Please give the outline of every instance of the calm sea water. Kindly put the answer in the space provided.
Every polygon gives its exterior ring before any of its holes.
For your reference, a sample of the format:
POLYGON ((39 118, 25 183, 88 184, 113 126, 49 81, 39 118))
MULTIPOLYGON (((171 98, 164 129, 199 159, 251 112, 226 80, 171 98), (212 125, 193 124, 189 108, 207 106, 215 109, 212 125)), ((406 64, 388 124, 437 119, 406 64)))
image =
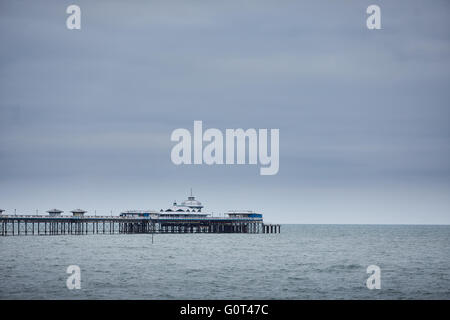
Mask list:
POLYGON ((150 235, 25 236, 0 238, 0 299, 7 299, 450 299, 450 226, 322 225, 282 225, 282 234, 156 234, 152 245, 150 235), (381 290, 368 290, 365 284, 367 277, 366 268, 373 263, 381 268, 381 290), (69 290, 66 286, 66 268, 70 265, 78 265, 81 269, 81 290, 69 290))

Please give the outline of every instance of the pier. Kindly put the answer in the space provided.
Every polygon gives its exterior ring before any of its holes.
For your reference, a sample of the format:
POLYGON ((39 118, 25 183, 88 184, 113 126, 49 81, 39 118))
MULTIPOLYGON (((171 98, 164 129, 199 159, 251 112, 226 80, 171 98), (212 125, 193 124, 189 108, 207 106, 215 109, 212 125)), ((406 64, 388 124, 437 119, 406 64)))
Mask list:
POLYGON ((48 215, 12 215, 4 214, 4 210, 0 209, 0 236, 35 235, 77 235, 100 234, 143 234, 166 233, 249 233, 256 234, 281 233, 281 226, 277 224, 264 224, 262 214, 249 210, 232 210, 220 217, 214 217, 207 213, 202 212, 203 206, 191 193, 188 199, 179 204, 175 201, 171 207, 159 211, 151 210, 130 210, 121 212, 119 216, 87 216, 84 209, 75 209, 69 212, 73 215, 63 215, 63 211, 55 208, 47 211, 48 215))
POLYGON ((246 218, 231 217, 141 217, 119 216, 73 216, 51 215, 47 216, 39 215, 0 215, 0 236, 50 235, 77 235, 100 234, 128 234, 177 233, 251 233, 255 234, 262 233, 280 233, 281 229, 280 225, 270 224, 264 224, 261 218, 244 217, 246 218))

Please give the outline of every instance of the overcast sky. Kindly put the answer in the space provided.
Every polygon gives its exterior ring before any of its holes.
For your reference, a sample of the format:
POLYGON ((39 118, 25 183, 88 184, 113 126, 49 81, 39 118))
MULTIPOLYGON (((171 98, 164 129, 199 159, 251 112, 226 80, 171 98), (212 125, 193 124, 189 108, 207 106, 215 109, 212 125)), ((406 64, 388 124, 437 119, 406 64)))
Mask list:
POLYGON ((66 211, 79 207, 98 214, 118 213, 125 209, 161 209, 185 198, 191 186, 207 211, 217 214, 230 209, 252 209, 261 211, 268 222, 291 223, 450 223, 450 25, 448 1, 301 1, 195 0, 173 1, 39 1, 1 0, 0 6, 0 208, 28 214, 56 207, 66 211), (202 120, 204 128, 280 128, 280 170, 276 176, 259 176, 259 165, 212 166, 175 166, 170 159, 172 130, 180 128, 192 129, 194 120, 202 120), (75 2, 82 10, 81 30, 67 30, 65 9, 75 2), (366 9, 371 3, 381 6, 382 30, 367 30, 366 9))

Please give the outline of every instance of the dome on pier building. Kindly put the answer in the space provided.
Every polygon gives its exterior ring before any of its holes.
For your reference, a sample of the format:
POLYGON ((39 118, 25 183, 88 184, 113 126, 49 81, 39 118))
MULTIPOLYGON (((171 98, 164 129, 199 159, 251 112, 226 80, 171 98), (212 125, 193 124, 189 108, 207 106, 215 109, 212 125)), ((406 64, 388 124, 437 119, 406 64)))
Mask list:
POLYGON ((51 209, 46 212, 49 213, 50 216, 60 216, 63 211, 55 208, 53 209, 51 209))
POLYGON ((193 209, 195 209, 195 211, 200 212, 203 207, 202 203, 199 201, 195 199, 195 198, 192 194, 192 188, 191 190, 191 194, 188 198, 188 199, 182 202, 181 205, 181 206, 186 207, 193 209))
POLYGON ((75 209, 70 212, 74 215, 72 216, 84 216, 84 215, 87 211, 80 209, 75 209))
POLYGON ((185 213, 199 213, 203 207, 202 203, 200 201, 196 200, 194 196, 192 194, 192 188, 191 190, 191 194, 188 198, 188 199, 179 204, 175 201, 171 207, 165 210, 161 209, 160 213, 161 212, 185 213))

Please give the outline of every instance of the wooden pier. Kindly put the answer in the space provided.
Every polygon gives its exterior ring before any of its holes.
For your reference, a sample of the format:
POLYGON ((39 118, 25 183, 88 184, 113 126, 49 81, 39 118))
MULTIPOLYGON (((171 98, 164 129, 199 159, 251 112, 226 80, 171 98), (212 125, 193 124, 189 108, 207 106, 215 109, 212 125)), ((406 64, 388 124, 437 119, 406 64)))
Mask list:
POLYGON ((77 235, 100 234, 141 234, 164 233, 251 233, 255 234, 262 233, 280 233, 281 229, 280 225, 272 224, 264 224, 261 218, 240 218, 218 217, 178 218, 157 218, 159 219, 140 217, 100 216, 55 216, 23 215, 0 215, 0 236, 36 235, 77 235))

